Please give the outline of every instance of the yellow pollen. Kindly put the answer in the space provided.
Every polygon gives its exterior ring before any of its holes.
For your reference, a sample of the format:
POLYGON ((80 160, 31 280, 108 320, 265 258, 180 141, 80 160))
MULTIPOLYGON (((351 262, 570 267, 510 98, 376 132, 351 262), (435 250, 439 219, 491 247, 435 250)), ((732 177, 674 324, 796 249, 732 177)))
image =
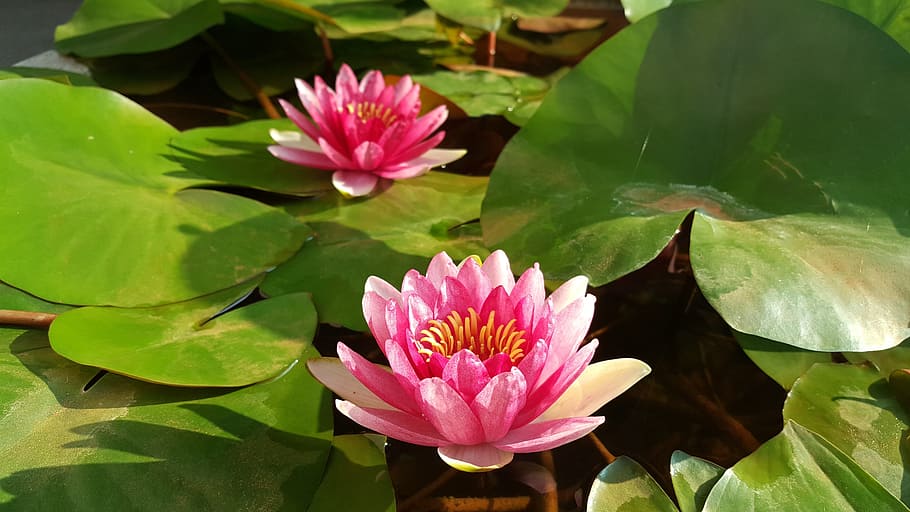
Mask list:
POLYGON ((475 353, 482 361, 500 353, 508 355, 513 364, 517 364, 525 355, 524 346, 527 342, 524 337, 525 331, 515 329, 515 318, 504 324, 497 325, 495 321, 495 311, 490 312, 486 322, 482 322, 477 312, 472 308, 468 308, 468 314, 464 316, 454 310, 443 320, 430 320, 427 328, 421 331, 421 336, 417 342, 418 352, 429 361, 432 353, 438 353, 446 357, 450 357, 459 351, 466 348, 475 353))
POLYGON ((359 103, 350 103, 346 105, 347 112, 357 116, 361 122, 366 123, 373 119, 378 119, 387 127, 394 123, 397 117, 388 106, 369 102, 363 102, 359 103))

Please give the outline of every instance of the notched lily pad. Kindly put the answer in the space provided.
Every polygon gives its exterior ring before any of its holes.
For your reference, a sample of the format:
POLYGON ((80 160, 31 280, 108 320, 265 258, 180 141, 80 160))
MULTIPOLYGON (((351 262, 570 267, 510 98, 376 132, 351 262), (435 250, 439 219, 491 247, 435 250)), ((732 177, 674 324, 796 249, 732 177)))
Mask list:
POLYGON ((278 374, 299 357, 312 340, 317 323, 316 314, 308 294, 301 293, 285 295, 232 310, 216 317, 220 311, 250 292, 259 280, 187 302, 152 308, 83 308, 60 315, 52 324, 49 334, 53 350, 76 362, 152 382, 174 385, 224 387, 241 386, 265 380, 278 374))

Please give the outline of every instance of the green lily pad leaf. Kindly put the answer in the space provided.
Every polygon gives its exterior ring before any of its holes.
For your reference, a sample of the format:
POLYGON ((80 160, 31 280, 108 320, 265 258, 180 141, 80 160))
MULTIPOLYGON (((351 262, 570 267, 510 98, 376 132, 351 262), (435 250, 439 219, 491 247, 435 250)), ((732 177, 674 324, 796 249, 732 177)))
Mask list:
POLYGON ((894 495, 906 501, 910 498, 910 475, 904 466, 903 440, 910 425, 910 421, 885 379, 873 368, 840 364, 817 364, 797 381, 788 395, 783 411, 784 418, 795 421, 822 436, 846 454, 894 495))
POLYGON ((677 450, 672 453, 670 465, 670 473, 680 512, 701 512, 708 495, 711 489, 724 472, 724 468, 706 460, 689 455, 681 451, 677 450))
POLYGON ((250 0, 219 0, 225 13, 232 14, 275 32, 296 31, 311 29, 316 18, 301 17, 278 7, 281 2, 250 0))
POLYGON ((734 336, 746 354, 761 370, 784 388, 790 390, 795 381, 817 363, 826 363, 831 362, 831 354, 826 352, 816 352, 798 348, 790 345, 769 340, 763 338, 734 331, 734 336))
POLYGON ((822 437, 789 420, 781 433, 764 444, 756 451, 726 471, 709 494, 702 512, 717 512, 734 510, 744 512, 773 510, 840 511, 905 511, 910 510, 850 458, 822 437))
POLYGON ((301 245, 308 229, 283 212, 248 199, 220 192, 193 188, 211 181, 189 174, 168 158, 170 141, 178 131, 117 93, 88 87, 66 87, 46 80, 0 80, 0 111, 5 113, 0 125, 0 219, 5 227, 0 243, 0 280, 52 302, 87 305, 146 306, 180 301, 216 291, 246 281, 285 260, 301 245))
POLYGON ((522 108, 524 119, 531 116, 551 86, 546 80, 521 74, 507 74, 485 71, 461 72, 438 71, 427 75, 416 75, 412 77, 415 81, 446 97, 471 116, 496 115, 504 115, 522 108))
POLYGON ((274 143, 269 135, 269 129, 288 130, 298 130, 288 119, 252 121, 224 127, 208 127, 189 130, 176 135, 171 139, 172 154, 171 158, 181 164, 189 173, 210 179, 220 184, 245 187, 291 195, 309 196, 333 190, 330 172, 305 168, 279 160, 268 153, 267 146, 274 143))
POLYGON ((568 4, 568 0, 427 0, 426 4, 439 14, 464 25, 480 28, 487 31, 494 31, 498 30, 504 18, 512 16, 520 16, 535 17, 556 15, 564 10, 568 4))
POLYGON ((339 503, 343 503, 347 510, 362 512, 395 512, 395 497, 385 458, 384 449, 385 437, 373 434, 335 436, 324 476, 307 512, 333 512, 338 510, 339 503))
POLYGON ((247 295, 257 283, 252 282, 188 302, 150 308, 115 308, 89 307, 68 312, 54 320, 49 334, 53 350, 73 361, 151 382, 184 386, 233 387, 259 382, 276 375, 289 365, 312 340, 317 323, 315 310, 308 295, 301 293, 281 296, 233 310, 216 317, 220 311, 247 295))
POLYGON ((341 30, 353 35, 387 31, 391 31, 399 27, 406 14, 406 11, 387 2, 374 1, 372 2, 342 3, 331 5, 324 5, 319 7, 320 11, 331 17, 341 30))
POLYGON ((574 30, 564 32, 548 33, 535 32, 519 28, 518 21, 512 20, 498 30, 497 35, 499 40, 542 55, 565 58, 581 56, 603 41, 604 31, 602 27, 590 29, 574 30))
POLYGON ((591 512, 678 512, 677 507, 645 469, 632 459, 625 456, 620 456, 599 473, 592 486, 587 502, 587 510, 591 512))
POLYGON ((847 360, 853 363, 858 364, 867 362, 872 364, 879 372, 884 377, 888 377, 895 371, 910 368, 910 340, 906 340, 899 345, 886 350, 869 352, 844 352, 843 354, 847 360))
POLYGON ((72 309, 74 307, 67 305, 48 302, 41 299, 16 288, 0 283, 0 309, 27 311, 36 312, 58 314, 72 309))
POLYGON ((690 2, 696 0, 621 0, 624 9, 624 13, 626 17, 630 22, 635 23, 649 15, 654 13, 671 5, 684 3, 688 1, 690 2))
MULTIPOLYGON (((103 510, 170 511, 231 510, 274 510, 307 507, 321 481, 332 438, 332 407, 329 393, 299 363, 278 378, 230 392, 223 390, 176 388, 140 382, 111 374, 92 380, 97 370, 68 361, 52 351, 43 332, 1 329, 0 338, 0 421, 5 427, 0 446, 0 508, 13 510, 86 512, 103 510)), ((302 354, 302 358, 318 356, 311 347, 302 354)))
MULTIPOLYGON (((279 32, 267 30, 250 23, 242 23, 238 21, 225 26, 213 28, 210 32, 212 36, 236 65, 258 84, 265 95, 274 96, 295 89, 294 78, 310 76, 321 70, 324 63, 322 46, 312 27, 301 31, 279 32)), ((211 64, 213 74, 219 87, 230 96, 239 101, 253 101, 254 96, 232 68, 220 56, 212 55, 211 64)))
POLYGON ((398 285, 407 271, 413 268, 425 273, 429 258, 444 250, 455 260, 474 254, 485 256, 488 252, 481 243, 476 223, 464 225, 477 217, 488 179, 437 172, 432 172, 422 177, 394 182, 391 187, 374 197, 359 199, 346 199, 335 193, 296 203, 287 209, 315 230, 314 240, 304 245, 296 256, 269 274, 262 286, 263 293, 273 296, 298 291, 311 292, 321 321, 361 330, 366 329, 361 306, 364 283, 371 274, 398 285))
POLYGON ((0 80, 22 78, 42 78, 66 85, 81 86, 96 86, 97 84, 92 78, 82 74, 55 69, 15 66, 0 69, 0 80))
POLYGON ((330 39, 341 39, 356 38, 377 41, 387 41, 396 40, 416 42, 441 41, 447 41, 445 34, 437 28, 437 18, 435 12, 427 8, 422 8, 417 10, 406 12, 403 16, 399 14, 394 24, 388 23, 379 30, 378 24, 368 28, 376 29, 376 31, 353 33, 346 31, 339 27, 328 25, 323 28, 330 39))
POLYGON ((691 237, 691 262, 698 284, 709 301, 735 330, 812 350, 855 351, 890 348, 910 336, 910 213, 905 206, 910 187, 903 169, 910 167, 910 149, 899 135, 910 110, 910 55, 869 23, 843 10, 815 2, 729 0, 679 5, 647 17, 610 39, 556 84, 528 124, 507 144, 492 174, 482 218, 485 243, 517 255, 523 265, 537 259, 554 280, 587 273, 594 285, 604 284, 644 265, 662 250, 686 216, 695 209, 691 237), (676 76, 690 77, 682 87, 676 76))
POLYGON ((199 40, 192 40, 182 44, 156 52, 137 55, 129 54, 86 59, 86 63, 90 68, 94 79, 105 88, 113 89, 124 94, 143 95, 154 95, 174 88, 188 77, 200 58, 205 54, 206 48, 199 40))
POLYGON ((69 22, 57 27, 55 34, 56 48, 62 53, 74 53, 84 57, 94 57, 151 52, 176 46, 214 25, 224 22, 223 14, 217 0, 85 0, 69 22))

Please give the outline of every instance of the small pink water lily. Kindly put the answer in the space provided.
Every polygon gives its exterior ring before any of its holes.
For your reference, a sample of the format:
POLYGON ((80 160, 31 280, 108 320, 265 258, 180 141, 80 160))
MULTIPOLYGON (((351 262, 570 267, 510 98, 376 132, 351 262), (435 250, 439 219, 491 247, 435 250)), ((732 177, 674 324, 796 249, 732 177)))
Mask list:
POLYGON ((581 346, 593 318, 595 297, 586 293, 587 279, 582 276, 571 279, 546 298, 543 276, 537 265, 525 271, 516 283, 506 254, 497 250, 482 263, 470 257, 457 266, 444 251, 433 258, 425 276, 412 269, 405 276, 400 291, 378 277, 370 277, 366 283, 362 309, 369 326, 392 368, 374 365, 340 342, 337 347, 339 358, 318 358, 307 363, 314 376, 344 399, 336 401, 337 409, 356 422, 387 436, 414 444, 437 447, 441 459, 462 471, 485 471, 505 466, 515 454, 547 450, 581 438, 601 424, 605 418, 588 416, 650 372, 648 365, 636 359, 616 359, 589 364, 599 343, 595 340, 581 346))
POLYGON ((301 102, 309 115, 309 119, 287 101, 280 100, 281 105, 288 116, 302 132, 271 130, 271 138, 279 144, 268 147, 271 153, 282 160, 308 167, 333 171, 332 180, 336 189, 348 196, 360 196, 368 194, 376 187, 380 179, 403 179, 422 175, 433 167, 451 162, 463 156, 466 150, 433 149, 444 139, 445 131, 434 133, 448 117, 446 106, 439 106, 420 118, 420 86, 405 74, 394 86, 386 86, 382 73, 374 70, 367 73, 359 84, 350 66, 343 64, 340 69, 334 91, 318 76, 313 87, 298 78, 296 82, 301 102))

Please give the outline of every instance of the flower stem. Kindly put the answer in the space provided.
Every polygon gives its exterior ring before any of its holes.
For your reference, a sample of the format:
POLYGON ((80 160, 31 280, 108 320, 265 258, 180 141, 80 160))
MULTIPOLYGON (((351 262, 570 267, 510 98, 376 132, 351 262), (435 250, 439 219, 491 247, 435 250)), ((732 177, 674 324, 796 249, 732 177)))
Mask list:
POLYGON ((603 457, 608 464, 612 463, 616 458, 607 448, 596 435, 593 432, 586 435, 594 445, 598 451, 603 457))
POLYGON ((207 32, 203 32, 201 35, 202 40, 212 48, 241 81, 246 89, 255 97, 269 118, 276 119, 280 119, 281 117, 271 100, 262 90, 261 86, 250 76, 235 62, 221 45, 207 32))
POLYGON ((323 49, 324 57, 326 61, 326 68, 332 69, 334 65, 334 55, 329 38, 323 25, 321 23, 317 25, 317 31, 321 41, 323 49))
POLYGON ((411 508, 417 503, 425 498, 435 491, 451 479, 457 472, 451 468, 441 474, 434 480, 400 503, 398 509, 402 512, 408 511, 411 508))
POLYGON ((486 65, 490 67, 495 67, 496 46, 497 38, 495 30, 488 33, 488 39, 487 60, 486 65))
POLYGON ((13 325, 31 328, 48 329, 53 321, 57 316, 57 314, 14 310, 0 310, 0 325, 13 325))
MULTIPOLYGON (((559 502, 557 488, 555 486, 543 494, 543 508, 544 512, 559 512, 559 502)), ((551 450, 545 450, 539 454, 542 466, 550 473, 554 481, 556 480, 556 471, 554 458, 551 450)))
POLYGON ((420 502, 419 507, 414 509, 414 512, 515 512, 528 510, 532 499, 528 496, 516 496, 514 497, 435 497, 420 502))

